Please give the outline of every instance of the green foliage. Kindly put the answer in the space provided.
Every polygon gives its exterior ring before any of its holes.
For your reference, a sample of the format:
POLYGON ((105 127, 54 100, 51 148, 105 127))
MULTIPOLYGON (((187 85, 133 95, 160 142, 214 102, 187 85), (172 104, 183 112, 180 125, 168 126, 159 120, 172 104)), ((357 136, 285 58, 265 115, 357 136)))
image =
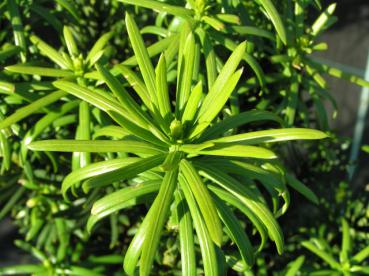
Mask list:
MULTIPOLYGON (((367 87, 366 81, 312 58, 312 52, 326 49, 326 44, 318 41, 318 36, 333 23, 335 4, 328 6, 312 24, 308 23, 308 13, 313 9, 321 10, 319 1, 200 1, 163 1, 147 0, 87 1, 83 0, 31 1, 8 0, 0 5, 1 22, 0 41, 0 220, 10 215, 18 227, 21 238, 14 243, 35 258, 38 262, 0 268, 0 275, 28 274, 43 275, 148 275, 155 271, 162 274, 204 275, 224 275, 231 269, 247 275, 257 267, 260 271, 269 269, 263 257, 266 250, 281 255, 286 247, 282 228, 277 219, 286 213, 291 203, 291 189, 315 204, 325 201, 298 179, 304 162, 289 162, 295 151, 309 152, 309 168, 320 172, 325 170, 319 162, 334 151, 328 145, 334 138, 329 129, 324 100, 335 103, 321 74, 327 73, 367 87)), ((355 270, 366 257, 367 249, 351 257, 348 225, 344 223, 342 252, 340 261, 322 258, 339 271, 355 270)), ((303 270, 304 257, 299 257, 280 273, 291 275, 303 270)), ((304 245, 322 257, 327 254, 308 241, 304 245)), ((326 171, 336 164, 333 158, 327 157, 326 171)))
POLYGON ((314 271, 314 275, 322 275, 323 272, 332 274, 337 273, 340 275, 356 275, 369 274, 369 269, 367 260, 369 256, 369 246, 366 247, 358 252, 353 251, 357 248, 353 245, 351 230, 345 218, 344 220, 343 218, 341 224, 342 240, 339 254, 339 258, 335 258, 332 254, 334 250, 327 244, 325 240, 319 239, 311 239, 311 240, 302 242, 303 246, 323 260, 324 267, 328 266, 330 270, 325 269, 320 271, 314 271))

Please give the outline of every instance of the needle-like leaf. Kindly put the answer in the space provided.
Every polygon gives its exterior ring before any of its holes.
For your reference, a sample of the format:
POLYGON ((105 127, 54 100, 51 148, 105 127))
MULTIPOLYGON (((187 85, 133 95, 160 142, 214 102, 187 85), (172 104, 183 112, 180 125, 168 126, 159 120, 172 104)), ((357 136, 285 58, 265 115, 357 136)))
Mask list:
POLYGON ((151 268, 154 258, 158 244, 159 244, 161 232, 170 209, 170 206, 177 183, 178 170, 177 169, 166 172, 158 194, 150 209, 154 209, 151 211, 157 215, 148 222, 147 231, 142 247, 141 261, 140 266, 140 275, 149 275, 152 270, 151 268))
POLYGON ((183 175, 186 180, 184 185, 189 185, 189 188, 195 198, 205 222, 210 235, 214 243, 220 247, 222 243, 222 226, 218 215, 216 209, 214 202, 210 194, 202 180, 193 166, 187 160, 183 159, 180 164, 180 171, 183 175))

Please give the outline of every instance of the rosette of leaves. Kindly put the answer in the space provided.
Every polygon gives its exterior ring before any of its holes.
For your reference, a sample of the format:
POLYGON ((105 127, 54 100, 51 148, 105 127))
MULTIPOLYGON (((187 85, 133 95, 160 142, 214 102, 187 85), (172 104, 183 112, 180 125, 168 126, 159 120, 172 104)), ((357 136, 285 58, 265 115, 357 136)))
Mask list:
MULTIPOLYGON (((350 72, 349 68, 313 56, 314 53, 327 50, 328 46, 326 42, 321 42, 320 36, 335 23, 337 19, 334 15, 336 3, 333 3, 324 9, 314 1, 309 1, 304 1, 284 2, 285 8, 284 16, 286 24, 286 29, 288 41, 286 47, 277 49, 278 50, 269 57, 271 63, 278 66, 278 70, 271 75, 267 75, 268 83, 275 85, 276 89, 279 88, 282 98, 277 98, 277 111, 284 114, 286 122, 290 125, 296 125, 295 121, 298 120, 299 124, 307 126, 317 123, 320 129, 329 130, 327 111, 324 106, 324 101, 329 101, 333 106, 335 110, 333 116, 335 116, 337 110, 337 106, 333 96, 329 94, 327 82, 323 76, 327 74, 337 78, 344 79, 360 86, 369 86, 369 82, 360 77, 350 72), (309 11, 313 11, 312 6, 316 6, 320 14, 311 24, 308 19, 309 11), (292 82, 285 83, 286 78, 292 79, 292 82), (314 110, 315 116, 311 116, 311 110, 314 110)), ((265 100, 258 105, 268 107, 271 103, 265 100)))
MULTIPOLYGON (((94 202, 87 226, 90 231, 99 220, 120 210, 153 200, 125 255, 124 268, 127 274, 134 274, 139 263, 140 275, 148 275, 152 268, 163 229, 169 217, 178 230, 183 275, 195 275, 197 266, 203 264, 205 275, 217 275, 222 273, 222 265, 226 258, 231 264, 235 258, 243 264, 243 270, 251 266, 256 252, 244 230, 232 210, 237 209, 247 216, 261 236, 260 251, 268 235, 275 243, 279 253, 283 252, 283 235, 275 217, 285 213, 289 200, 286 182, 308 196, 312 193, 291 175, 275 160, 277 156, 267 145, 275 142, 304 139, 321 139, 327 137, 325 133, 310 129, 273 129, 228 135, 229 131, 247 123, 263 120, 280 120, 273 113, 259 111, 248 111, 222 119, 220 114, 237 85, 243 69, 237 69, 246 50, 246 43, 241 43, 224 64, 209 91, 205 93, 199 74, 199 65, 194 58, 195 38, 191 31, 186 39, 186 56, 177 67, 179 77, 175 88, 168 83, 167 52, 162 53, 155 70, 133 17, 126 14, 126 24, 129 38, 143 79, 133 71, 129 71, 135 95, 128 92, 119 78, 115 77, 102 65, 96 64, 100 79, 105 82, 110 91, 93 89, 71 80, 61 80, 53 83, 55 87, 84 101, 107 113, 115 123, 97 131, 101 135, 119 138, 114 140, 54 140, 34 141, 27 146, 34 151, 95 153, 106 160, 92 163, 74 171, 65 178, 62 184, 62 192, 67 199, 71 191, 76 196, 80 187, 86 192, 103 193, 105 188, 113 186, 116 190, 94 202), (232 240, 240 252, 233 258, 220 251, 225 240, 232 240), (272 195, 273 211, 269 210, 266 200, 254 181, 260 181, 265 189, 272 195), (196 262, 194 227, 202 256, 202 262, 196 262), (280 208, 278 197, 283 198, 284 204, 280 208)), ((127 73, 121 65, 116 67, 127 73)))
POLYGON ((309 250, 323 261, 323 264, 314 269, 309 275, 365 275, 369 274, 369 265, 368 261, 369 253, 369 246, 365 247, 358 252, 353 251, 356 249, 353 240, 355 230, 351 228, 345 219, 341 219, 341 225, 342 239, 341 246, 338 253, 339 257, 335 257, 334 255, 337 251, 335 247, 327 243, 326 239, 314 238, 301 242, 302 246, 309 250))

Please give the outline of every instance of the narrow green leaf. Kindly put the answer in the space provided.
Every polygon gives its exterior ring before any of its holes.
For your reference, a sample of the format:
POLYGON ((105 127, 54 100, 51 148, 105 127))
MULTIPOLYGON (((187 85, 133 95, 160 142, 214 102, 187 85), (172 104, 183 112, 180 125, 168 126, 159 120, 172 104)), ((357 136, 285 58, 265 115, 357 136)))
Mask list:
POLYGON ((183 159, 180 164, 180 171, 183 175, 186 180, 184 185, 188 184, 191 191, 194 196, 199 207, 201 213, 210 235, 214 243, 220 247, 222 243, 222 227, 215 205, 213 200, 210 194, 202 180, 193 166, 185 159, 183 159))
POLYGON ((173 170, 174 169, 178 167, 181 160, 183 154, 180 152, 176 150, 174 151, 170 151, 165 159, 164 163, 161 166, 161 168, 165 171, 173 170))
POLYGON ((230 193, 238 198, 241 202, 255 213, 265 225, 268 230, 268 234, 275 243, 279 254, 282 254, 284 245, 284 241, 282 231, 279 225, 267 207, 263 204, 255 200, 255 196, 251 193, 246 191, 242 186, 237 180, 222 172, 218 170, 216 171, 208 166, 201 165, 199 173, 210 180, 217 184, 230 193))
POLYGON ((139 30, 132 16, 128 13, 126 13, 126 24, 127 30, 133 50, 137 59, 138 64, 149 93, 151 101, 153 102, 155 107, 157 104, 156 90, 155 79, 155 72, 148 53, 143 40, 139 32, 139 30))
POLYGON ((5 275, 23 275, 28 274, 26 275, 34 274, 38 274, 40 275, 44 273, 47 273, 47 269, 42 265, 30 264, 29 265, 25 264, 25 265, 6 266, 0 268, 0 274, 5 275))
MULTIPOLYGON (((81 102, 79 108, 79 123, 78 127, 79 129, 79 135, 78 139, 81 140, 90 140, 91 138, 91 126, 90 111, 89 104, 86 102, 81 102)), ((80 153, 79 154, 79 159, 80 167, 84 167, 90 163, 91 161, 91 154, 87 152, 82 152, 80 153)))
POLYGON ((0 129, 4 129, 36 112, 40 111, 40 109, 55 102, 67 94, 66 92, 62 91, 57 91, 49 94, 43 97, 24 107, 20 108, 14 113, 2 121, 0 123, 0 129))
POLYGON ((275 41, 275 35, 273 35, 273 33, 263 29, 257 27, 251 26, 233 26, 230 28, 239 34, 244 35, 252 35, 261 37, 266 38, 272 41, 275 41))
POLYGON ((156 70, 156 87, 157 91, 158 107, 162 118, 166 120, 170 119, 169 116, 171 112, 170 100, 168 88, 167 77, 167 66, 165 56, 166 55, 162 54, 159 59, 159 61, 156 70))
POLYGON ((73 101, 65 103, 61 106, 59 110, 56 110, 48 113, 35 124, 25 135, 22 142, 22 155, 24 160, 26 159, 27 147, 27 145, 37 138, 47 127, 54 123, 57 119, 61 117, 68 112, 72 110, 78 106, 78 101, 73 101))
POLYGON ((169 31, 166 29, 165 28, 152 25, 147 26, 143 27, 140 31, 141 34, 151 34, 156 35, 162 37, 167 37, 169 35, 169 31))
POLYGON ((75 4, 74 6, 74 2, 67 0, 55 0, 59 5, 70 13, 74 18, 77 22, 82 18, 78 10, 78 8, 75 4))
POLYGON ((0 170, 0 175, 5 171, 9 170, 11 163, 11 154, 9 142, 6 137, 4 133, 0 129, 0 157, 2 157, 2 160, 0 170))
POLYGON ((353 256, 351 260, 359 264, 360 263, 362 262, 369 257, 369 246, 366 247, 355 255, 353 256))
POLYGON ((234 215, 232 211, 222 200, 215 196, 214 199, 220 216, 227 230, 226 230, 228 235, 231 239, 237 246, 240 252, 242 259, 248 267, 252 266, 254 262, 254 255, 253 248, 250 241, 243 228, 238 218, 234 215))
POLYGON ((180 63, 181 65, 179 77, 178 82, 179 80, 179 86, 177 86, 176 103, 176 110, 177 114, 183 114, 183 110, 188 100, 190 94, 192 82, 193 74, 195 63, 195 51, 196 45, 195 38, 192 32, 189 32, 184 45, 182 62, 180 63))
POLYGON ((284 44, 287 44, 287 36, 286 31, 283 24, 282 20, 278 12, 273 4, 271 0, 259 0, 259 1, 265 10, 267 14, 272 22, 279 36, 284 44))
POLYGON ((325 88, 326 84, 323 78, 323 80, 319 79, 322 78, 318 73, 317 68, 320 72, 324 72, 334 77, 347 80, 351 82, 360 86, 367 87, 369 87, 369 80, 366 80, 357 75, 346 72, 343 70, 334 66, 331 66, 327 64, 323 61, 316 59, 307 59, 306 62, 311 66, 310 68, 310 72, 313 76, 313 77, 317 78, 316 81, 319 82, 322 88, 325 88))
POLYGON ((277 129, 257 131, 234 135, 220 138, 212 140, 209 142, 220 143, 236 143, 234 142, 250 145, 264 143, 279 142, 283 141, 300 140, 308 140, 323 139, 328 137, 328 135, 318 130, 302 128, 283 128, 281 129, 277 129))
POLYGON ((160 240, 161 233, 167 218, 172 200, 174 192, 177 186, 177 182, 178 170, 172 170, 166 172, 158 194, 153 203, 150 209, 154 209, 151 211, 157 215, 149 221, 148 220, 147 232, 142 246, 142 250, 140 262, 140 275, 146 276, 150 274, 152 270, 152 266, 157 248, 159 244, 160 240))
POLYGON ((225 29, 225 25, 220 21, 217 19, 213 17, 206 16, 202 16, 201 20, 208 24, 209 25, 213 28, 218 31, 221 31, 225 29))
POLYGON ((44 76, 49 77, 73 77, 74 73, 71 71, 53 68, 32 66, 24 64, 16 64, 18 65, 13 65, 5 67, 5 70, 12 72, 21 74, 36 75, 44 76))
POLYGON ((315 246, 312 242, 308 241, 304 241, 300 244, 306 248, 319 257, 323 260, 328 264, 329 264, 332 269, 341 270, 341 268, 340 264, 336 261, 332 255, 315 246))
POLYGON ((301 256, 299 257, 291 263, 290 262, 289 268, 285 275, 286 276, 296 276, 299 271, 305 260, 305 257, 303 256, 301 256))
POLYGON ((204 266, 204 275, 215 276, 219 275, 218 270, 218 263, 216 253, 215 246, 211 238, 196 202, 196 201, 190 189, 188 184, 185 184, 186 180, 180 175, 179 178, 180 187, 182 188, 184 196, 189 207, 191 215, 193 219, 194 225, 197 235, 199 241, 202 258, 204 266))
POLYGON ((129 135, 129 131, 128 133, 126 130, 121 127, 113 125, 109 125, 98 129, 94 131, 93 138, 94 139, 104 136, 109 137, 118 138, 116 139, 121 139, 124 137, 129 135))
POLYGON ((204 155, 224 156, 233 157, 245 157, 254 158, 269 159, 273 159, 277 157, 273 152, 267 149, 259 147, 243 145, 226 145, 224 146, 214 146, 214 147, 201 150, 197 150, 186 148, 188 147, 182 148, 186 153, 204 155))
POLYGON ((278 123, 282 125, 284 121, 278 116, 274 113, 266 111, 258 110, 252 110, 243 112, 242 112, 233 116, 228 117, 221 121, 216 123, 210 127, 201 135, 200 140, 203 141, 216 138, 217 137, 231 129, 253 122, 264 121, 273 121, 278 123))
POLYGON ((8 0, 6 1, 10 18, 10 22, 12 26, 14 37, 14 41, 16 46, 19 46, 22 50, 21 54, 20 54, 22 62, 26 62, 26 54, 25 54, 27 46, 25 36, 24 29, 21 17, 19 11, 17 2, 14 0, 8 0))
POLYGON ((132 178, 136 176, 141 173, 146 172, 154 168, 159 166, 164 161, 165 155, 159 154, 160 155, 155 155, 151 157, 145 158, 136 162, 134 162, 114 171, 108 172, 87 180, 83 184, 83 190, 86 192, 93 188, 102 187, 110 184, 116 181, 120 181, 132 178))
POLYGON ((124 116, 125 114, 127 117, 127 112, 115 101, 106 97, 103 95, 89 89, 81 86, 75 83, 67 81, 61 81, 57 81, 53 82, 54 86, 87 102, 95 106, 104 111, 114 111, 124 116))
POLYGON ((192 19, 193 12, 191 10, 184 8, 167 4, 162 2, 151 0, 118 0, 121 2, 142 7, 155 10, 155 11, 164 12, 174 15, 182 17, 188 19, 192 19))
POLYGON ((213 85, 216 79, 217 75, 216 55, 211 41, 208 34, 202 28, 198 28, 196 31, 200 39, 201 44, 203 49, 203 53, 205 58, 206 69, 207 75, 207 79, 208 89, 210 89, 213 85))
MULTIPOLYGON (((253 56, 249 54, 246 52, 244 52, 242 59, 249 65, 256 75, 259 82, 260 86, 264 87, 266 83, 264 73, 260 65, 253 56)), ((238 47, 236 43, 232 40, 221 34, 217 32, 211 32, 211 37, 215 40, 221 45, 233 52, 234 52, 237 47, 238 47)))
POLYGON ((87 230, 90 234, 93 227, 97 222, 106 217, 116 212, 125 208, 130 207, 134 205, 138 202, 138 198, 142 196, 156 192, 159 190, 161 182, 159 179, 154 181, 149 181, 132 186, 121 189, 105 196, 96 201, 93 205, 90 216, 87 223, 87 230))
POLYGON ((202 87, 202 83, 200 80, 194 88, 193 88, 191 92, 182 116, 182 123, 184 124, 191 124, 193 121, 195 117, 199 107, 199 105, 203 95, 202 87))
MULTIPOLYGON (((178 35, 176 34, 172 34, 171 36, 164 38, 153 44, 148 47, 147 50, 149 57, 151 58, 164 52, 165 51, 169 53, 165 53, 168 64, 169 64, 172 59, 177 52, 178 48, 178 35)), ((136 66, 138 63, 137 56, 133 55, 120 64, 116 65, 116 66, 120 65, 131 66, 136 66)), ((115 67, 114 66, 112 74, 113 72, 113 75, 115 71, 115 67)))
POLYGON ((228 89, 227 93, 223 93, 223 89, 229 86, 235 87, 240 76, 242 71, 238 71, 238 73, 234 73, 240 62, 247 46, 245 41, 238 46, 229 58, 222 69, 210 90, 208 95, 205 98, 200 110, 199 117, 199 122, 211 122, 218 113, 219 111, 219 107, 222 108, 225 103, 224 100, 220 103, 216 105, 215 109, 213 104, 218 102, 218 97, 224 96, 221 99, 228 98, 226 94, 230 94, 234 89, 228 89))
POLYGON ((328 27, 328 25, 330 25, 332 24, 328 22, 331 20, 335 20, 332 17, 333 14, 336 8, 336 3, 333 3, 329 5, 326 10, 322 12, 320 16, 316 19, 311 28, 311 32, 313 36, 317 36, 318 35, 328 27))
POLYGON ((133 116, 134 116, 133 121, 139 125, 144 128, 151 124, 150 122, 139 106, 129 94, 121 83, 106 69, 102 66, 96 63, 96 68, 101 75, 103 80, 109 87, 113 93, 120 102, 125 109, 133 116))
POLYGON ((36 141, 29 144, 28 147, 30 150, 37 151, 44 151, 67 152, 122 152, 142 154, 155 154, 162 153, 165 151, 153 145, 145 142, 124 140, 119 141, 105 140, 44 140, 42 141, 36 141))
POLYGON ((194 237, 192 220, 190 212, 187 203, 185 202, 185 198, 182 192, 178 188, 175 194, 175 199, 177 206, 177 214, 179 222, 179 235, 180 245, 181 259, 182 275, 186 275, 193 276, 197 275, 196 270, 195 248, 194 241, 194 237))
POLYGON ((305 197, 311 201, 316 204, 319 204, 319 200, 315 193, 305 185, 302 183, 292 175, 288 173, 286 173, 287 184, 297 191, 305 197))
POLYGON ((31 34, 30 38, 31 42, 40 50, 41 54, 42 54, 50 59, 60 66, 63 69, 73 69, 71 68, 70 68, 69 64, 61 54, 52 47, 36 36, 31 34))
POLYGON ((340 255, 340 260, 341 262, 345 262, 349 259, 352 247, 351 239, 350 234, 350 230, 349 226, 347 222, 344 218, 341 219, 342 231, 342 241, 340 255))
POLYGON ((123 65, 117 65, 115 68, 121 72, 130 85, 136 92, 141 99, 144 104, 149 110, 153 111, 153 106, 151 101, 150 100, 150 96, 148 91, 145 85, 142 80, 137 74, 127 67, 123 65))
POLYGON ((154 127, 149 126, 148 129, 143 128, 138 126, 130 120, 113 111, 111 112, 107 111, 108 114, 122 127, 129 132, 135 136, 155 145, 162 147, 168 146, 169 144, 168 138, 160 131, 154 127))
POLYGON ((0 81, 0 94, 4 94, 9 95, 15 92, 15 85, 7 82, 0 81))
POLYGON ((103 34, 95 43, 89 52, 86 58, 86 61, 90 63, 91 66, 94 63, 91 61, 96 60, 96 56, 102 51, 108 42, 112 37, 113 36, 113 32, 110 32, 103 34))
POLYGON ((69 27, 68 26, 64 26, 63 31, 63 33, 65 41, 69 54, 73 57, 74 57, 78 56, 79 52, 75 41, 72 33, 69 27))

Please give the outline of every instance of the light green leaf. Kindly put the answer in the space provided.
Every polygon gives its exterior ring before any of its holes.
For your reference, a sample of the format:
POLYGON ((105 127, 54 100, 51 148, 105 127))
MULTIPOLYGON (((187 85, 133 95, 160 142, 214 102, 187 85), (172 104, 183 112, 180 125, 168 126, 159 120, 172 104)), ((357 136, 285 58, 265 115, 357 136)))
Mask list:
POLYGON ((79 52, 75 41, 72 33, 69 27, 68 26, 64 26, 63 31, 64 37, 69 54, 73 57, 78 56, 79 52))
POLYGON ((121 2, 142 7, 152 9, 159 12, 165 12, 174 15, 186 18, 187 19, 192 19, 193 12, 191 10, 184 8, 167 4, 162 2, 151 0, 118 0, 121 2))
POLYGON ((55 102, 67 94, 66 92, 62 91, 57 91, 49 94, 43 97, 24 107, 20 108, 14 113, 0 122, 0 129, 4 129, 36 112, 39 112, 42 108, 55 102))
POLYGON ((175 194, 175 199, 177 207, 177 214, 179 222, 179 233, 180 247, 181 257, 182 275, 186 275, 193 276, 197 275, 196 272, 196 265, 195 252, 194 237, 192 220, 191 215, 183 194, 178 188, 175 194))
POLYGON ((311 28, 311 32, 313 36, 317 36, 318 35, 333 23, 331 22, 335 20, 333 16, 332 16, 336 8, 336 3, 333 3, 329 5, 326 10, 322 12, 320 16, 316 19, 311 28))
POLYGON ((220 143, 240 143, 250 145, 275 142, 297 140, 308 140, 323 139, 328 137, 328 135, 318 130, 302 128, 284 128, 280 129, 276 129, 257 131, 234 135, 220 138, 212 140, 209 142, 220 143))
POLYGON ((13 65, 5 67, 5 70, 12 72, 21 74, 36 75, 44 76, 49 77, 73 77, 74 73, 71 71, 59 69, 44 67, 40 67, 32 66, 24 64, 16 64, 18 65, 13 65))
POLYGON ((183 175, 186 180, 184 186, 188 184, 191 191, 196 200, 210 235, 214 243, 220 247, 222 243, 222 225, 219 218, 214 202, 210 194, 202 180, 193 166, 185 159, 183 159, 180 164, 180 171, 183 175))
POLYGON ((94 131, 93 138, 94 139, 104 136, 109 137, 118 138, 116 139, 121 139, 124 137, 129 135, 129 132, 128 132, 124 129, 121 127, 113 125, 109 125, 98 129, 94 131))
POLYGON ((129 68, 123 65, 118 65, 114 67, 120 72, 121 72, 130 85, 136 92, 143 102, 146 107, 150 110, 153 111, 153 106, 151 101, 150 100, 150 96, 145 85, 140 77, 134 72, 129 68))
POLYGON ((224 156, 233 157, 245 157, 254 158, 269 159, 273 159, 277 157, 273 152, 267 149, 259 147, 243 145, 227 145, 223 146, 215 146, 211 148, 207 148, 202 150, 197 150, 186 147, 182 148, 186 153, 204 155, 224 156))
POLYGON ((243 260, 249 268, 254 264, 254 255, 253 248, 250 241, 243 228, 238 218, 234 215, 232 211, 222 200, 217 197, 214 198, 220 216, 222 220, 226 227, 226 231, 228 235, 231 239, 237 246, 239 250, 243 260))
POLYGON ((30 38, 31 42, 40 50, 41 54, 42 54, 50 59, 60 66, 63 69, 72 69, 69 64, 61 54, 52 47, 36 36, 31 34, 30 38))
POLYGON ((350 230, 349 226, 347 222, 344 218, 341 219, 342 231, 342 241, 340 255, 340 260, 341 262, 345 262, 349 259, 352 247, 352 244, 350 234, 350 230))
POLYGON ((216 254, 215 245, 212 240, 209 233, 205 223, 201 215, 199 208, 193 195, 189 187, 188 182, 186 185, 186 180, 180 174, 179 179, 181 189, 182 188, 185 198, 190 210, 191 215, 193 219, 194 225, 197 235, 199 241, 202 258, 204 266, 204 275, 215 276, 219 275, 218 272, 218 263, 216 254))
POLYGON ((146 142, 123 140, 119 141, 105 140, 44 140, 30 143, 28 146, 29 149, 35 151, 44 151, 67 152, 123 152, 141 154, 155 154, 162 153, 165 151, 146 142))
POLYGON ((256 214, 265 225, 268 230, 268 234, 275 243, 279 254, 282 254, 284 245, 283 233, 279 225, 267 207, 262 203, 255 200, 255 195, 249 191, 248 191, 235 179, 219 170, 216 171, 209 166, 201 165, 199 173, 210 180, 217 184, 230 193, 235 196, 246 206, 256 214))
POLYGON ((238 73, 234 73, 240 62, 245 51, 246 47, 246 42, 242 42, 236 49, 228 59, 218 76, 214 83, 209 92, 206 96, 202 105, 199 112, 199 122, 206 122, 210 123, 215 117, 224 105, 229 96, 232 92, 237 83, 242 71, 238 71, 238 73), (229 90, 228 86, 234 86, 229 90), (219 98, 223 101, 218 102, 219 98))
POLYGON ((123 116, 126 115, 127 117, 127 112, 115 101, 113 101, 113 98, 108 98, 104 95, 96 92, 72 82, 66 81, 57 81, 52 84, 58 88, 67 92, 68 93, 73 95, 91 104, 104 111, 114 111, 123 116))
POLYGON ((286 31, 283 24, 282 20, 278 12, 273 4, 271 0, 259 0, 260 4, 262 5, 273 24, 279 36, 284 44, 287 44, 287 36, 286 31))
POLYGON ((134 162, 116 170, 104 173, 98 176, 89 179, 84 182, 82 188, 86 192, 93 188, 102 187, 110 184, 116 181, 121 181, 132 178, 136 176, 141 173, 146 172, 158 166, 164 161, 165 155, 159 154, 134 162))
MULTIPOLYGON (((164 52, 164 51, 167 53, 165 53, 168 64, 172 59, 176 53, 178 49, 178 35, 176 34, 172 34, 172 35, 160 40, 157 42, 149 46, 147 49, 148 54, 150 58, 151 58, 164 52), (166 52, 169 51, 168 53, 166 52)), ((133 55, 120 64, 116 65, 117 66, 121 65, 128 66, 136 66, 138 63, 137 56, 133 55)), ((115 71, 115 66, 112 71, 113 75, 115 71)))
POLYGON ((336 261, 332 255, 317 247, 311 242, 309 241, 304 241, 300 243, 303 245, 301 246, 303 246, 319 257, 323 260, 328 264, 329 264, 332 269, 341 270, 341 268, 340 264, 336 261))
POLYGON ((148 91, 151 100, 154 104, 154 106, 157 106, 156 88, 155 81, 155 72, 148 53, 143 40, 139 32, 139 30, 133 18, 130 14, 126 13, 126 24, 127 30, 133 50, 137 59, 138 64, 148 91))
POLYGON ((257 27, 251 26, 234 26, 230 27, 236 32, 242 35, 252 35, 266 38, 270 40, 275 41, 275 37, 272 33, 268 31, 257 27))
POLYGON ((196 46, 195 37, 191 31, 187 36, 184 44, 183 55, 182 60, 180 64, 181 68, 180 69, 178 78, 179 86, 177 86, 176 103, 176 114, 183 114, 183 110, 188 100, 190 94, 194 69, 195 63, 195 50, 196 46))
MULTIPOLYGON (((200 80, 194 88, 193 88, 191 92, 182 116, 182 123, 185 124, 191 124, 193 121, 195 117, 199 107, 199 105, 203 95, 202 87, 202 83, 200 80)), ((189 127, 192 125, 188 125, 189 127)))
POLYGON ((49 126, 54 123, 55 120, 61 117, 66 113, 72 110, 78 106, 79 102, 77 101, 73 101, 65 103, 61 106, 59 110, 56 110, 48 113, 35 124, 34 125, 25 135, 22 142, 22 153, 23 159, 25 159, 27 150, 26 146, 38 137, 42 132, 45 129, 49 126))
POLYGON ((163 118, 168 121, 171 110, 169 93, 168 89, 167 76, 167 66, 165 56, 166 55, 162 54, 159 59, 158 66, 157 64, 156 71, 156 87, 158 95, 157 94, 158 103, 158 107, 162 118, 163 118))
POLYGON ((152 209, 152 212, 156 214, 155 218, 153 217, 148 223, 147 228, 147 232, 142 246, 142 250, 140 262, 140 275, 146 276, 150 274, 152 270, 152 266, 154 259, 155 254, 160 241, 160 236, 170 209, 174 192, 177 186, 177 182, 178 170, 172 170, 166 172, 158 194, 153 203, 150 209, 152 209))
POLYGON ((153 181, 149 181, 132 186, 124 188, 109 194, 98 200, 94 203, 91 210, 91 214, 88 220, 87 225, 87 229, 90 234, 94 225, 99 221, 107 216, 125 208, 133 206, 137 204, 139 197, 157 192, 159 190, 161 182, 160 180, 155 180, 153 181))
POLYGON ((97 63, 96 67, 98 71, 101 75, 103 80, 109 87, 115 96, 120 102, 125 109, 133 116, 132 120, 142 127, 145 128, 152 123, 150 122, 139 106, 129 94, 121 83, 106 69, 97 63))
POLYGON ((248 123, 267 120, 270 121, 274 121, 282 125, 284 121, 278 116, 274 113, 266 111, 258 110, 252 110, 248 111, 242 112, 233 116, 228 117, 221 121, 216 123, 210 127, 201 135, 200 140, 203 141, 213 139, 218 136, 226 132, 230 129, 236 128, 243 125, 248 123))
POLYGON ((113 35, 113 32, 110 32, 103 34, 95 43, 89 52, 86 58, 86 61, 90 63, 90 65, 92 65, 92 61, 97 59, 96 58, 96 57, 104 48, 113 35))
POLYGON ((362 262, 369 257, 369 246, 366 247, 355 255, 353 256, 351 260, 357 263, 361 263, 362 262))
POLYGON ((296 276, 299 271, 305 260, 305 257, 303 256, 301 256, 299 257, 291 263, 289 264, 289 268, 285 275, 286 276, 296 276))

